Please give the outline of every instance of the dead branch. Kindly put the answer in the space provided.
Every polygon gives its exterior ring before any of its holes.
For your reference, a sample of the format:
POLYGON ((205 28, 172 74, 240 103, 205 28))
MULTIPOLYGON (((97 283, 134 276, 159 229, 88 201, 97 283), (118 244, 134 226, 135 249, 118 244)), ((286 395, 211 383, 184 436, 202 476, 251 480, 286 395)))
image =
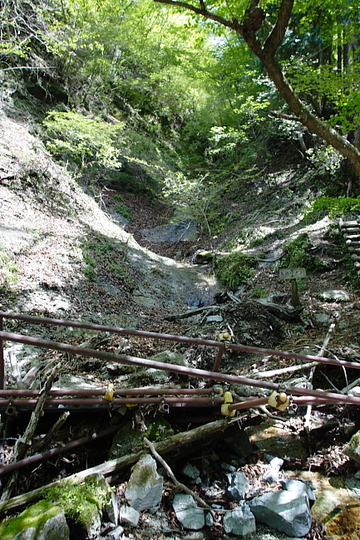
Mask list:
POLYGON ((270 378, 276 376, 285 374, 292 373, 306 369, 309 369, 314 367, 318 365, 318 363, 316 362, 311 362, 305 364, 295 365, 285 368, 272 370, 265 372, 259 372, 253 375, 253 378, 256 379, 270 378))
MULTIPOLYGON (((323 355, 326 349, 330 339, 331 335, 335 329, 335 322, 333 321, 330 325, 328 331, 321 348, 317 356, 319 356, 319 357, 323 355)), ((305 419, 304 426, 306 431, 308 431, 310 427, 310 423, 312 410, 312 405, 308 405, 307 410, 305 415, 305 419)), ((315 369, 315 367, 313 367, 310 372, 309 377, 309 383, 311 384, 311 388, 313 387, 312 384, 313 377, 315 369)))
POLYGON ((204 311, 216 310, 220 310, 222 308, 221 307, 217 305, 212 305, 214 306, 208 306, 200 307, 196 309, 187 311, 185 312, 167 316, 167 317, 163 318, 168 321, 175 321, 179 319, 181 319, 188 318, 203 312, 204 311))
MULTIPOLYGON (((74 484, 81 483, 87 477, 94 474, 101 474, 107 477, 110 484, 114 474, 138 461, 144 455, 144 450, 142 449, 136 452, 104 463, 100 465, 82 471, 63 479, 51 483, 27 493, 9 499, 0 503, 0 514, 33 503, 42 498, 48 489, 66 482, 70 482, 74 484)), ((207 437, 219 431, 225 431, 230 425, 239 420, 239 417, 231 419, 222 419, 198 427, 188 431, 176 434, 164 440, 154 444, 156 451, 162 454, 170 452, 177 449, 183 445, 190 444, 196 441, 207 437)))
POLYGON ((287 306, 281 306, 281 305, 269 302, 258 301, 261 305, 265 307, 269 312, 286 321, 293 321, 298 319, 300 313, 303 311, 304 307, 302 306, 295 308, 290 308, 287 306))
POLYGON ((171 468, 155 449, 154 444, 149 441, 145 436, 144 441, 149 448, 154 457, 155 457, 164 468, 167 474, 171 479, 177 488, 181 489, 181 490, 190 495, 203 507, 210 511, 212 511, 211 507, 196 493, 189 488, 184 484, 178 481, 175 476, 171 468))
MULTIPOLYGON (((60 368, 60 364, 57 364, 53 369, 44 386, 40 394, 35 408, 31 415, 28 425, 23 435, 18 438, 14 446, 10 462, 15 462, 21 460, 30 446, 39 420, 42 414, 46 399, 48 398, 54 379, 60 368)), ((6 501, 11 494, 16 484, 19 473, 18 469, 10 476, 3 490, 0 501, 6 501)))
POLYGON ((33 444, 29 450, 29 453, 34 454, 38 452, 42 448, 48 444, 66 421, 71 412, 67 411, 62 414, 49 430, 45 436, 45 437, 38 441, 37 443, 33 444))
MULTIPOLYGON (((280 369, 271 370, 266 372, 260 372, 253 375, 253 378, 256 379, 270 378, 276 376, 292 373, 306 369, 312 369, 319 365, 316 361, 309 363, 291 366, 286 368, 280 369)), ((329 329, 322 346, 320 350, 316 356, 322 357, 327 346, 329 342, 331 335, 335 328, 335 323, 331 323, 329 329)))

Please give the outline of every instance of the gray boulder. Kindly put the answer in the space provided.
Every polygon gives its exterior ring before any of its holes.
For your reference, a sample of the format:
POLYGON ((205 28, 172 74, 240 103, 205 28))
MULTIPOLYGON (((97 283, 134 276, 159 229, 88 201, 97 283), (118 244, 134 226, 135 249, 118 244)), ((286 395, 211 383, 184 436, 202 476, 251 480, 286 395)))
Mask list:
POLYGON ((239 500, 244 498, 249 485, 249 482, 245 474, 241 472, 237 472, 228 475, 230 485, 227 490, 227 495, 230 500, 239 500))
POLYGON ((292 479, 285 479, 280 482, 282 488, 286 490, 291 492, 291 494, 294 498, 306 494, 309 500, 310 506, 315 502, 314 488, 311 487, 306 483, 300 480, 292 479))
POLYGON ((199 530, 203 528, 205 524, 205 514, 204 510, 198 507, 194 499, 191 495, 187 494, 176 494, 173 500, 173 507, 177 518, 181 524, 185 529, 194 530, 199 530))
POLYGON ((357 431, 351 438, 349 442, 345 448, 344 449, 344 454, 346 455, 352 459, 358 462, 360 462, 360 431, 357 431))
POLYGON ((0 524, 0 538, 6 538, 9 540, 69 540, 70 536, 69 530, 63 510, 57 506, 47 501, 41 501, 36 504, 28 508, 16 517, 7 520, 0 524), (13 530, 13 536, 9 536, 9 530, 13 530))
POLYGON ((237 507, 233 510, 226 512, 223 518, 223 522, 224 528, 226 533, 235 535, 244 536, 256 532, 256 525, 255 518, 249 507, 245 504, 237 507))
POLYGON ((263 476, 263 481, 268 483, 272 483, 277 481, 278 479, 279 473, 282 466, 284 462, 282 458, 272 456, 268 454, 265 454, 266 459, 269 461, 269 467, 267 471, 263 476))
POLYGON ((147 454, 136 464, 130 477, 125 493, 125 497, 130 502, 131 507, 139 511, 155 507, 162 501, 163 477, 157 473, 157 466, 156 462, 151 455, 147 454))
POLYGON ((196 483, 197 483, 201 482, 199 469, 194 465, 190 463, 188 463, 183 467, 182 472, 183 474, 196 483))
POLYGON ((129 525, 135 527, 138 525, 140 514, 137 510, 129 506, 123 505, 121 505, 119 511, 119 522, 122 524, 129 525))
MULTIPOLYGON (((303 537, 309 532, 312 522, 309 499, 308 495, 306 492, 307 485, 303 484, 305 489, 302 491, 298 485, 294 491, 285 489, 275 492, 268 492, 248 502, 248 504, 257 521, 261 522, 270 527, 294 537, 303 537)), ((298 484, 303 482, 295 482, 298 484)))

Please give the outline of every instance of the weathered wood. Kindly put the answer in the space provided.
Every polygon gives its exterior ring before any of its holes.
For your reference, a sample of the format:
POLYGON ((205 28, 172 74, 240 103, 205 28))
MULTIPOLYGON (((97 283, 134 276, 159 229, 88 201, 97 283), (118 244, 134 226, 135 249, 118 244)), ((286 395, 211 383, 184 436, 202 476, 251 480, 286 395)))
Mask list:
MULTIPOLYGON (((57 364, 53 369, 44 386, 40 394, 36 405, 23 435, 16 440, 10 462, 15 462, 21 460, 32 443, 32 439, 34 435, 38 422, 42 414, 45 403, 49 395, 54 379, 60 368, 60 364, 57 364)), ((11 494, 15 486, 19 473, 17 469, 9 478, 3 490, 0 501, 6 501, 11 494)))
POLYGON ((49 430, 46 434, 44 438, 33 444, 29 450, 29 453, 34 454, 40 451, 40 449, 45 447, 59 431, 69 416, 71 412, 67 411, 62 414, 49 430))
POLYGON ((277 317, 286 321, 290 322, 298 319, 299 315, 303 310, 304 308, 303 306, 299 306, 295 308, 290 308, 286 306, 268 302, 259 301, 260 304, 266 308, 269 312, 273 314, 277 317))
MULTIPOLYGON (((111 475, 124 468, 128 467, 139 460, 147 450, 142 448, 141 450, 82 471, 63 479, 48 484, 42 487, 15 497, 0 503, 0 514, 27 505, 31 504, 43 497, 48 489, 67 481, 76 484, 80 483, 87 477, 94 474, 101 474, 109 478, 109 483, 111 483, 111 475)), ((203 425, 188 431, 176 434, 160 442, 154 443, 154 447, 158 453, 163 454, 173 451, 184 445, 189 444, 207 437, 219 431, 225 431, 229 425, 239 419, 228 419, 226 418, 203 425)))

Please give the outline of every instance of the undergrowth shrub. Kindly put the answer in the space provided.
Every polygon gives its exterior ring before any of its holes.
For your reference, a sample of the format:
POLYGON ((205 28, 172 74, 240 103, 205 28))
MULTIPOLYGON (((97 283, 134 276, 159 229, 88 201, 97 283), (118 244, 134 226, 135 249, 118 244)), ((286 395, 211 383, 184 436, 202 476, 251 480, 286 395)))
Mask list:
POLYGON ((310 271, 320 271, 325 269, 327 265, 327 262, 317 259, 310 251, 312 246, 309 237, 307 233, 302 233, 296 238, 285 243, 283 248, 284 256, 279 263, 279 268, 304 268, 310 271))
POLYGON ((325 196, 317 199, 312 203, 310 208, 306 213, 304 217, 305 221, 314 222, 328 215, 331 218, 335 219, 343 216, 347 216, 349 217, 354 216, 358 217, 360 213, 360 198, 330 197, 325 197, 325 196))
POLYGON ((235 251, 228 255, 223 255, 216 259, 214 268, 216 276, 222 284, 231 290, 236 290, 240 285, 244 284, 254 275, 257 265, 257 260, 253 257, 246 255, 239 251, 235 251))

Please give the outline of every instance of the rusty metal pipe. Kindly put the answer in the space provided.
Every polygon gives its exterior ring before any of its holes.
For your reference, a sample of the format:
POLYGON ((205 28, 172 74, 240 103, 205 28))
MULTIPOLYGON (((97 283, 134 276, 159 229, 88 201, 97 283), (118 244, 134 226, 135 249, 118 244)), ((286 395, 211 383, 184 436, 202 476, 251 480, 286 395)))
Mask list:
MULTIPOLYGON (((147 338, 158 339, 208 346, 220 349, 224 347, 224 343, 215 341, 189 337, 126 329, 93 324, 81 323, 74 321, 70 321, 17 314, 8 313, 0 311, 0 317, 20 320, 42 324, 47 324, 61 326, 74 327, 118 334, 138 336, 147 338)), ((226 349, 257 354, 275 356, 296 359, 308 362, 312 361, 356 369, 360 369, 360 362, 353 362, 331 359, 324 357, 285 352, 287 351, 278 351, 271 349, 261 348, 231 343, 226 343, 226 349)))
MULTIPOLYGON (((128 396, 135 395, 144 395, 148 396, 153 395, 203 395, 211 395, 215 393, 212 388, 203 389, 180 389, 176 388, 172 389, 150 388, 144 388, 126 389, 120 388, 114 390, 114 396, 119 395, 124 395, 128 396)), ((55 396, 90 396, 103 395, 106 389, 97 388, 95 389, 51 389, 48 395, 55 396)), ((16 389, 9 389, 7 390, 0 390, 0 397, 16 396, 19 397, 36 397, 40 395, 40 390, 16 389)))
MULTIPOLYGON (((108 401, 102 398, 74 398, 48 399, 45 401, 45 405, 56 405, 60 407, 62 405, 70 405, 77 406, 88 405, 86 406, 103 405, 113 406, 122 404, 129 405, 152 404, 162 403, 171 405, 176 404, 190 406, 211 406, 216 404, 223 403, 223 398, 214 398, 214 399, 199 397, 181 397, 183 398, 169 397, 165 398, 161 397, 154 397, 152 398, 116 398, 111 401, 108 401)), ((16 398, 11 398, 7 399, 0 399, 0 406, 6 406, 9 404, 16 406, 32 406, 36 405, 37 401, 36 399, 28 399, 24 398, 20 399, 16 398)))
MULTIPOLYGON (((345 398, 343 401, 340 395, 337 400, 330 398, 317 397, 305 396, 294 396, 292 398, 292 402, 297 405, 301 406, 310 405, 332 405, 342 403, 347 403, 346 396, 342 396, 345 398)), ((239 410, 258 407, 259 406, 268 404, 268 397, 262 397, 260 398, 252 398, 242 402, 230 404, 228 406, 229 411, 239 410)))
POLYGON ((64 320, 18 314, 8 313, 0 311, 0 317, 11 319, 21 320, 34 323, 46 325, 46 324, 60 326, 72 327, 92 330, 100 332, 106 332, 123 335, 139 336, 140 337, 165 340, 203 345, 207 345, 219 348, 223 346, 223 343, 215 341, 198 338, 192 338, 185 336, 179 336, 168 334, 157 333, 146 331, 127 329, 87 323, 82 323, 75 321, 68 321, 64 320))
POLYGON ((95 433, 90 437, 84 437, 60 447, 52 449, 43 453, 39 453, 19 461, 3 465, 0 465, 0 476, 6 474, 24 467, 44 460, 54 456, 61 453, 64 453, 77 447, 92 442, 97 439, 104 437, 111 434, 115 432, 119 429, 120 425, 115 425, 117 426, 112 426, 105 430, 97 434, 95 433))
MULTIPOLYGON (((0 338, 7 340, 28 344, 42 348, 60 351, 85 357, 96 358, 111 362, 117 362, 122 364, 159 369, 183 375, 190 376, 219 381, 230 384, 246 385, 274 390, 278 390, 279 384, 251 379, 243 377, 215 372, 208 371, 195 368, 188 368, 181 366, 149 360, 142 359, 135 357, 124 355, 117 355, 105 352, 79 347, 69 345, 7 332, 0 332, 0 338)), ((339 394, 319 391, 303 388, 281 385, 286 393, 296 395, 301 395, 327 398, 336 400, 341 396, 342 402, 360 406, 360 399, 353 396, 343 396, 339 394)), ((341 365, 354 364, 350 362, 342 362, 341 365)))
POLYGON ((221 361, 226 349, 224 343, 221 343, 221 347, 219 347, 212 370, 215 372, 218 371, 219 367, 220 367, 221 361))

